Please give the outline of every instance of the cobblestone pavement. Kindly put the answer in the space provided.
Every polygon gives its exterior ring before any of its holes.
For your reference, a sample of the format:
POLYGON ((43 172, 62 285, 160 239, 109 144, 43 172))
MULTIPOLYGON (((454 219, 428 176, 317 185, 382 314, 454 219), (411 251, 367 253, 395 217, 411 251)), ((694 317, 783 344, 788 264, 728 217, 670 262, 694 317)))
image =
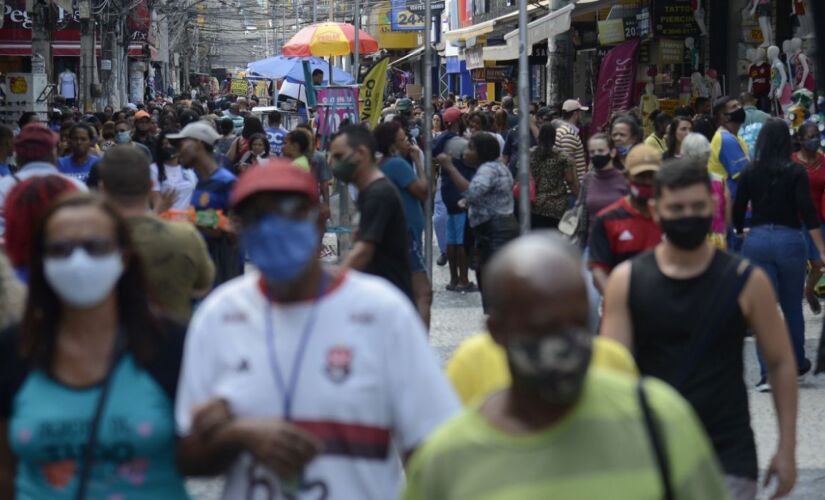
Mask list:
MULTIPOLYGON (((798 429, 797 460, 799 475, 797 487, 789 498, 795 500, 825 500, 825 377, 820 376, 817 380, 811 377, 801 385, 798 429)), ((444 363, 463 339, 483 329, 480 293, 464 294, 446 291, 445 287, 449 279, 447 268, 435 267, 434 276, 434 298, 431 331, 431 343, 444 363)), ((750 390, 750 402, 752 424, 756 437, 760 467, 766 467, 773 453, 776 442, 777 426, 771 395, 758 393, 750 390)), ((208 500, 219 499, 222 485, 221 480, 194 480, 187 483, 194 498, 208 500)), ((806 305, 806 346, 809 358, 814 354, 819 337, 823 316, 811 316, 806 305)), ((759 372, 752 341, 748 340, 745 348, 746 366, 745 376, 750 388, 757 381, 759 372)), ((760 491, 760 499, 769 498, 768 491, 760 491)))

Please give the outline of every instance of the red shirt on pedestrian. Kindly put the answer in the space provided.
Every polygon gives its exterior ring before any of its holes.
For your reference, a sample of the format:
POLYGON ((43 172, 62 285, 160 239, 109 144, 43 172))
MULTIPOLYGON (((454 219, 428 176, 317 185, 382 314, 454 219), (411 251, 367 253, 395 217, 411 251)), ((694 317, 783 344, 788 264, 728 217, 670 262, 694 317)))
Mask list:
POLYGON ((825 214, 823 211, 823 196, 825 196, 825 154, 818 152, 815 160, 811 163, 807 163, 801 158, 798 153, 793 153, 792 160, 797 163, 804 166, 808 174, 811 196, 818 215, 821 221, 825 221, 825 214))
POLYGON ((589 267, 593 268, 597 267, 609 272, 623 262, 655 246, 661 242, 662 236, 661 229, 651 217, 640 212, 629 203, 625 196, 600 212, 594 220, 589 242, 589 267))

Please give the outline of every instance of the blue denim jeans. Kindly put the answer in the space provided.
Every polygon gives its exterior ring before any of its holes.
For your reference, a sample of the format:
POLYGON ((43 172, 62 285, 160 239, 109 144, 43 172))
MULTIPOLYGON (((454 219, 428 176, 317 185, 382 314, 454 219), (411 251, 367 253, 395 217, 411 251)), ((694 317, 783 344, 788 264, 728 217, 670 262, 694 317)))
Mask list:
MULTIPOLYGON (((743 245, 743 255, 764 270, 770 279, 776 292, 790 335, 799 370, 806 366, 804 347, 804 323, 802 302, 806 275, 807 245, 801 230, 777 225, 761 225, 752 228, 743 245)), ((761 374, 765 376, 766 368, 760 352, 759 355, 761 374)))

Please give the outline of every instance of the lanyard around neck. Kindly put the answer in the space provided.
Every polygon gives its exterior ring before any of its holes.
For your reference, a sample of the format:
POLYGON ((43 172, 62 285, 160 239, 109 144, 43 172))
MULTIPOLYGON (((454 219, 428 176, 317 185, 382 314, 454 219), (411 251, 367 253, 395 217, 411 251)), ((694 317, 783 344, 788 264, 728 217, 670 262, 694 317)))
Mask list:
POLYGON ((289 379, 285 381, 275 350, 275 333, 272 318, 272 311, 266 311, 266 330, 267 352, 275 383, 283 398, 283 412, 284 420, 292 421, 292 407, 305 352, 317 318, 317 309, 321 298, 329 283, 329 277, 326 273, 322 272, 319 289, 312 303, 308 318, 302 331, 289 379))

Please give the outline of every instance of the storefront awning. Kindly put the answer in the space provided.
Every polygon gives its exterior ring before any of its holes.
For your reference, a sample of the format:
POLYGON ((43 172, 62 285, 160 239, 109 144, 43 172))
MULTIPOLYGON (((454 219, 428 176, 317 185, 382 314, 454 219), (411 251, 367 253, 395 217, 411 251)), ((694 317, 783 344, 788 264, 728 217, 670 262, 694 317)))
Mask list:
MULTIPOLYGON (((527 45, 528 55, 532 54, 532 46, 566 32, 570 29, 571 21, 571 14, 576 6, 571 4, 527 24, 527 33, 528 41, 527 45)), ((519 30, 515 29, 504 36, 506 43, 502 45, 492 46, 485 46, 483 50, 483 59, 487 61, 510 60, 518 58, 519 38, 518 40, 519 30)))
MULTIPOLYGON (((52 55, 55 57, 80 57, 81 50, 79 42, 52 42, 52 55)), ((134 43, 129 45, 128 50, 128 57, 140 57, 144 55, 143 48, 143 44, 139 43, 134 43)), ((96 43, 96 54, 99 58, 101 55, 101 45, 96 43)))
POLYGON ((0 42, 0 56, 16 56, 31 57, 31 43, 26 43, 0 42))
MULTIPOLYGON (((449 31, 444 34, 447 41, 465 41, 469 39, 491 33, 495 30, 496 26, 502 23, 515 21, 518 17, 518 9, 488 21, 463 28, 449 31)), ((529 4, 527 9, 528 14, 540 8, 546 8, 548 4, 548 0, 543 0, 537 4, 529 4)))
POLYGON ((424 55, 425 45, 412 51, 403 57, 389 63, 389 66, 400 64, 404 62, 411 62, 418 59, 424 55))
POLYGON ((578 0, 575 5, 575 10, 574 15, 580 15, 592 13, 602 8, 609 7, 616 3, 615 0, 578 0))

